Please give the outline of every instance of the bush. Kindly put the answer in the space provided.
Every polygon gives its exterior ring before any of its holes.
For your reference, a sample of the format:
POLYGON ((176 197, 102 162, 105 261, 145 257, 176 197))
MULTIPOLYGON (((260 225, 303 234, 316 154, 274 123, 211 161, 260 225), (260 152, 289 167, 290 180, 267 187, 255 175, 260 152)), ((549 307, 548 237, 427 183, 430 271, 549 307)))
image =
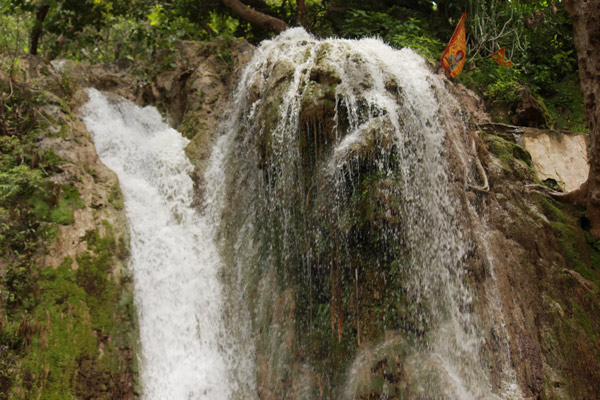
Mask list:
POLYGON ((486 100, 498 100, 506 103, 513 106, 519 98, 519 89, 518 85, 522 77, 521 72, 515 68, 506 68, 501 66, 491 58, 475 60, 470 60, 470 66, 458 77, 458 81, 478 91, 486 100))
POLYGON ((402 9, 398 8, 394 8, 386 12, 378 12, 359 10, 349 10, 349 16, 344 22, 342 26, 342 32, 343 36, 352 38, 375 37, 379 37, 392 46, 398 48, 409 47, 415 50, 431 63, 435 63, 441 55, 444 49, 445 45, 431 33, 433 31, 421 20, 407 15, 397 18, 392 14, 402 13, 402 9))

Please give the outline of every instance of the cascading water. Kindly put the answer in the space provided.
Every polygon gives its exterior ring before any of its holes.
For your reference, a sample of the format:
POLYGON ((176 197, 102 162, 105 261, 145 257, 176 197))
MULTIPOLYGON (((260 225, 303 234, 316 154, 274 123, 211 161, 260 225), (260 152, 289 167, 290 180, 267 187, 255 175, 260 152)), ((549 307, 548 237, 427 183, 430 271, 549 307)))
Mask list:
MULTIPOLYGON (((466 144, 470 143, 458 104, 447 92, 441 79, 429 72, 421 58, 410 50, 395 51, 377 40, 318 40, 297 28, 261 45, 243 73, 204 177, 203 213, 192 208, 193 186, 188 174, 192 167, 182 151, 188 141, 164 124, 155 109, 137 107, 123 100, 109 100, 93 89, 83 112, 102 161, 119 175, 131 228, 132 264, 140 326, 143 395, 144 399, 321 398, 520 399, 514 382, 499 307, 490 306, 494 295, 478 299, 469 272, 475 247, 486 247, 468 225, 468 201, 463 199, 467 181, 476 181, 466 144), (485 309, 492 318, 485 320, 477 313, 485 309)), ((477 287, 494 286, 491 279, 477 287)))
MULTIPOLYGON (((109 99, 94 89, 88 91, 89 100, 82 110, 84 120, 93 137, 96 148, 102 161, 118 175, 124 198, 131 234, 131 262, 134 276, 135 302, 138 311, 141 343, 141 368, 142 398, 150 400, 181 399, 228 399, 244 390, 240 377, 253 375, 239 370, 245 368, 243 354, 232 354, 235 350, 234 342, 225 331, 222 314, 223 310, 222 289, 218 277, 221 261, 213 241, 213 230, 210 222, 211 206, 201 215, 191 206, 193 198, 193 184, 189 174, 193 168, 182 150, 189 141, 164 123, 158 111, 152 107, 141 108, 123 99, 109 99)), ((213 182, 218 185, 219 176, 215 176, 213 182)))
POLYGON ((474 299, 474 290, 469 287, 466 265, 475 240, 462 223, 452 187, 471 178, 466 132, 458 104, 446 91, 442 80, 429 72, 421 58, 408 48, 397 52, 377 40, 317 40, 300 29, 290 29, 272 41, 263 42, 244 71, 225 130, 222 167, 227 176, 220 233, 222 250, 228 254, 228 269, 235 271, 236 288, 249 303, 257 344, 259 392, 266 391, 276 398, 356 397, 371 396, 376 385, 385 397, 393 391, 398 398, 459 399, 518 398, 507 359, 498 362, 502 377, 494 383, 489 375, 489 327, 476 316, 475 309, 485 307, 474 299), (376 365, 367 364, 375 354, 384 354, 376 365), (452 154, 460 160, 451 167, 448 158, 452 154), (377 379, 372 374, 388 367, 377 379))

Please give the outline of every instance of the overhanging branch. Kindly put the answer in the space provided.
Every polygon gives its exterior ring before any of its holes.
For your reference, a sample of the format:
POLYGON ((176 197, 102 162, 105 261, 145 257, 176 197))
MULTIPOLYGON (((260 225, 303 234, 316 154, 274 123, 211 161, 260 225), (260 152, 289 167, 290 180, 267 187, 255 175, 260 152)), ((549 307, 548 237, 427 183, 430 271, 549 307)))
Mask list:
POLYGON ((223 3, 234 13, 254 26, 258 27, 271 32, 279 33, 285 30, 289 27, 285 22, 279 19, 255 10, 247 6, 239 0, 223 0, 223 3))

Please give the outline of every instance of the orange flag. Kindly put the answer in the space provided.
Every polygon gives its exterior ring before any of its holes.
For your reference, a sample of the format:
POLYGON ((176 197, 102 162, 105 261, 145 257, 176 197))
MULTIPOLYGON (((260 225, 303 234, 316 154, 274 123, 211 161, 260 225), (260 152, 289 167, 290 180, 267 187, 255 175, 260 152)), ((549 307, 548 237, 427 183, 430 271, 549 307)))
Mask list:
POLYGON ((512 61, 506 59, 505 54, 505 48, 503 47, 497 51, 490 56, 500 65, 506 68, 511 68, 512 66, 512 61))
POLYGON ((467 17, 467 15, 463 13, 450 41, 446 47, 441 59, 443 67, 446 69, 452 78, 454 78, 460 74, 464 66, 466 57, 466 42, 465 25, 464 21, 467 17))

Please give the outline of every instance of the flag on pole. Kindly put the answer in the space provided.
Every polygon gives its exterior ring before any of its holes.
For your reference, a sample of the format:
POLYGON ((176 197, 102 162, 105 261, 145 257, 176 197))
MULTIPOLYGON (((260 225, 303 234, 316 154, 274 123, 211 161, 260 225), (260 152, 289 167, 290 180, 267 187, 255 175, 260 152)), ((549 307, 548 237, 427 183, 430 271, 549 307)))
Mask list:
POLYGON ((466 43, 465 24, 464 22, 467 17, 467 15, 463 13, 450 41, 449 42, 442 56, 441 61, 443 66, 453 79, 460 74, 464 66, 466 57, 466 43))
POLYGON ((498 63, 498 64, 505 68, 511 68, 512 66, 512 62, 511 60, 507 60, 505 56, 505 49, 506 48, 502 47, 490 56, 498 63))

